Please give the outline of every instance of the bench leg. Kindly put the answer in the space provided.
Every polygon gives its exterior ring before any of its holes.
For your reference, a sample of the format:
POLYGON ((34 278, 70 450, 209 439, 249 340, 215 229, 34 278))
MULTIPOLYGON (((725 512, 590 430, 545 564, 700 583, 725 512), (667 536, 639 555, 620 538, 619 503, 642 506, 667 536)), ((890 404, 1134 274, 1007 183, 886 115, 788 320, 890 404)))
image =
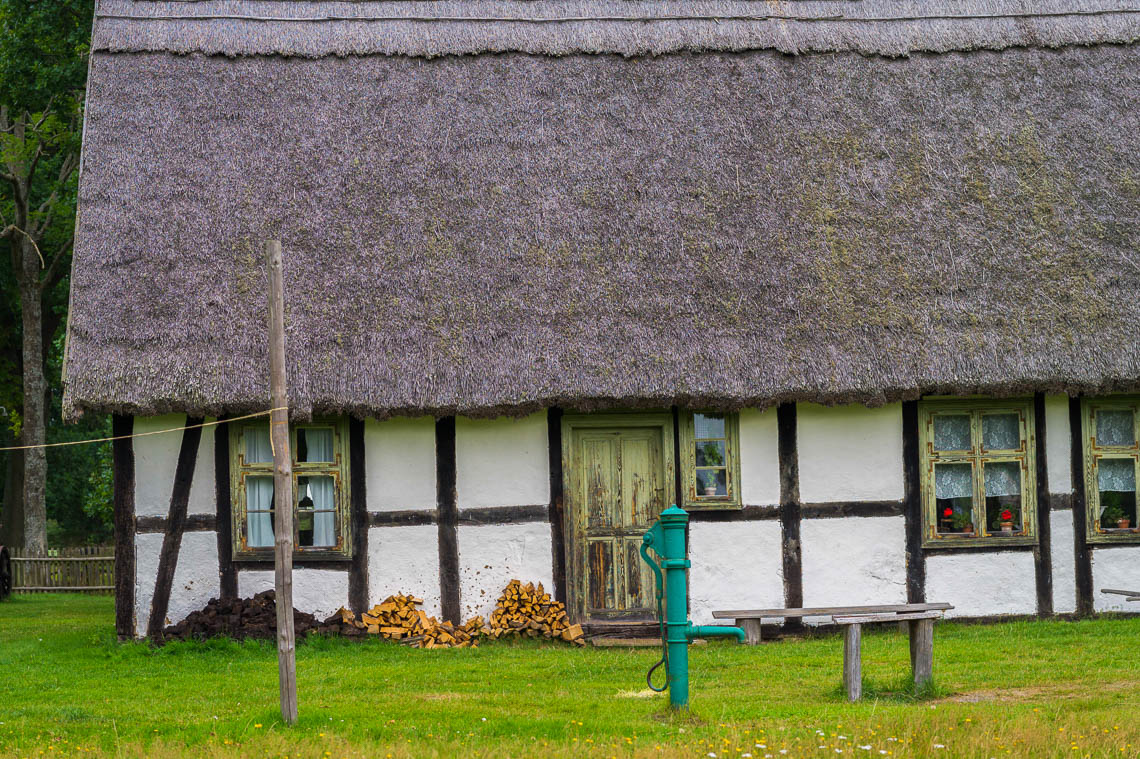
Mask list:
POLYGON ((923 687, 932 679, 933 639, 934 619, 929 619, 910 621, 910 645, 912 672, 916 689, 923 687))
POLYGON ((736 619, 736 625, 745 631, 746 637, 746 645, 758 645, 761 641, 761 619, 736 619))
POLYGON ((844 653, 844 683, 848 699, 851 703, 857 701, 861 698, 862 692, 861 663, 861 624, 851 624, 846 626, 844 653))

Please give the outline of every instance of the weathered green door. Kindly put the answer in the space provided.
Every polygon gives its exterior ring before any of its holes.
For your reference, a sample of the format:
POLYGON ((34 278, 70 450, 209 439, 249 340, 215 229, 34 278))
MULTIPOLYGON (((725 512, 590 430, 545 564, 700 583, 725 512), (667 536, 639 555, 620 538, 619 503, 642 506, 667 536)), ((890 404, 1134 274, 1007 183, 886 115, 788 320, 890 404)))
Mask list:
POLYGON ((571 426, 567 479, 572 528, 570 565, 575 576, 568 579, 575 592, 574 606, 580 618, 590 621, 628 621, 653 619, 656 613, 653 575, 638 555, 643 535, 665 507, 672 457, 667 455, 666 441, 671 442, 671 424, 668 439, 664 424, 597 426, 597 420, 591 426, 571 426))

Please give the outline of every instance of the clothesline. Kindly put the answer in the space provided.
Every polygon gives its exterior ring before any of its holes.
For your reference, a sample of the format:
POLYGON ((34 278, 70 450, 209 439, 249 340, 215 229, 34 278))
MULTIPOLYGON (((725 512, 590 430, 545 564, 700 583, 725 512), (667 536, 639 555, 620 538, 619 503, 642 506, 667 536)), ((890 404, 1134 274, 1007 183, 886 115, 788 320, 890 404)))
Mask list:
POLYGON ((268 410, 256 412, 236 417, 171 428, 140 433, 136 433, 85 440, 69 441, 31 445, 0 447, 0 452, 7 451, 69 446, 113 441, 161 434, 189 429, 205 427, 268 415, 275 411, 287 410, 287 407, 277 407, 268 410))

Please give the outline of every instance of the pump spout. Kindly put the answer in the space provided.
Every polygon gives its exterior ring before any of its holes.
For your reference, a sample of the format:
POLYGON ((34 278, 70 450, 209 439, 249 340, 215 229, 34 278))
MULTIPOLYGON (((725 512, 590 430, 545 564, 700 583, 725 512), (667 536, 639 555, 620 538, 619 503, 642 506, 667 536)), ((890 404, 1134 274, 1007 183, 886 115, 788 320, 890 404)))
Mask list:
POLYGON ((714 626, 696 626, 690 625, 687 636, 690 640, 697 638, 720 637, 736 637, 738 642, 744 643, 746 639, 745 631, 741 628, 733 626, 716 625, 714 626))

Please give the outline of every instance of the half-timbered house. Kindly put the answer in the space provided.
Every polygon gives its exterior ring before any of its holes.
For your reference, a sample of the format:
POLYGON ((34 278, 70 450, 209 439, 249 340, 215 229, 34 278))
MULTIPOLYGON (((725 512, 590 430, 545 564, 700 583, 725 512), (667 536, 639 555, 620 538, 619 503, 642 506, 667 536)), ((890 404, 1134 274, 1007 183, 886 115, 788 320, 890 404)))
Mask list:
POLYGON ((219 596, 245 596, 272 586, 272 482, 264 417, 152 436, 143 434, 268 408, 264 239, 282 240, 295 481, 296 606, 317 613, 367 605, 398 589, 423 596, 432 611, 451 618, 487 611, 509 577, 545 582, 588 625, 643 621, 652 615, 650 580, 635 553, 642 531, 672 501, 691 510, 691 611, 701 622, 716 608, 949 600, 960 616, 1087 614, 1119 606, 1099 588, 1140 586, 1140 521, 1136 509, 1140 392, 1140 6, 1132 0, 666 0, 305 0, 98 0, 94 30, 66 359, 66 413, 113 413, 114 443, 118 626, 121 635, 143 635, 219 596))

